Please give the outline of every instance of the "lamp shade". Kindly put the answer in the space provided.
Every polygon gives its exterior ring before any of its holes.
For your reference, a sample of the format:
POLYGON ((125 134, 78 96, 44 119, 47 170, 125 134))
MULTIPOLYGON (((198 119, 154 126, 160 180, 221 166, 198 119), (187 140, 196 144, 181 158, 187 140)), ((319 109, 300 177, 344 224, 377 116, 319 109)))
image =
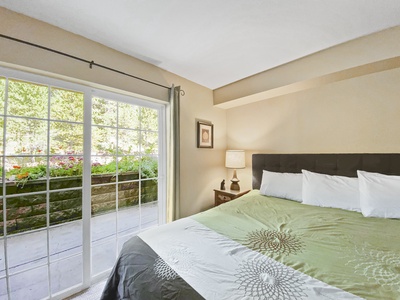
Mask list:
POLYGON ((235 169, 245 168, 245 151, 243 150, 227 150, 226 153, 226 157, 225 164, 226 168, 230 168, 235 169))

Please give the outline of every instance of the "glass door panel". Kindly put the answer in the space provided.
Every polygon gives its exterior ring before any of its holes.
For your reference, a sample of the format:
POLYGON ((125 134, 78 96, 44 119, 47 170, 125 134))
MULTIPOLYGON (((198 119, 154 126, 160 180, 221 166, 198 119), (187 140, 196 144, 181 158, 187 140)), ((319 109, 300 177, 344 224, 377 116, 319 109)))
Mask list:
MULTIPOLYGON (((85 288, 92 278, 99 276, 107 276, 124 242, 144 229, 159 224, 159 205, 160 198, 158 187, 165 179, 159 179, 160 132, 159 127, 161 106, 147 104, 155 108, 144 107, 145 102, 124 96, 98 91, 85 87, 9 70, 15 76, 19 74, 23 80, 0 77, 0 168, 1 172, 0 201, 0 299, 46 299, 59 298, 78 288, 85 288), (105 97, 91 96, 95 94, 112 95, 105 97)), ((7 70, 0 67, 0 72, 7 70)))
POLYGON ((111 261, 112 257, 117 255, 122 243, 138 232, 143 228, 142 218, 143 208, 147 208, 146 212, 153 213, 153 216, 146 215, 146 227, 158 225, 157 185, 158 169, 158 110, 146 108, 112 100, 100 98, 93 98, 92 109, 92 223, 92 249, 93 259, 92 274, 95 275, 105 270, 99 265, 102 261, 104 268, 110 267, 105 261, 111 261), (116 155, 115 160, 105 159, 112 154, 116 155))
POLYGON ((117 179, 117 159, 116 155, 117 151, 117 104, 115 101, 98 98, 92 98, 92 139, 91 144, 92 164, 91 171, 92 175, 91 202, 92 219, 91 223, 92 241, 92 277, 104 272, 111 268, 117 254, 116 249, 117 207, 116 199, 117 195, 116 183, 117 179))
POLYGON ((8 96, 3 107, 1 124, 6 136, 2 149, 4 166, 2 173, 3 182, 1 188, 5 213, 5 220, 6 227, 2 235, 3 249, 7 250, 7 266, 6 275, 9 285, 9 297, 13 299, 43 299, 78 284, 83 284, 82 265, 82 194, 83 130, 83 94, 34 83, 9 79, 4 86, 8 93, 1 93, 8 96), (60 274, 74 274, 69 276, 60 274))

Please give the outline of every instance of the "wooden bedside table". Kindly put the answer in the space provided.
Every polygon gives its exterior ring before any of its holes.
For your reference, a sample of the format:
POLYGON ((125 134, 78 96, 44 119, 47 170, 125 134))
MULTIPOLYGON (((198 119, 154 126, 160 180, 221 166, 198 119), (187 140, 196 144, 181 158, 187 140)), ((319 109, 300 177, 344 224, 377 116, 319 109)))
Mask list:
POLYGON ((215 206, 228 202, 241 196, 249 192, 251 190, 240 191, 228 190, 224 190, 214 189, 215 197, 215 206))

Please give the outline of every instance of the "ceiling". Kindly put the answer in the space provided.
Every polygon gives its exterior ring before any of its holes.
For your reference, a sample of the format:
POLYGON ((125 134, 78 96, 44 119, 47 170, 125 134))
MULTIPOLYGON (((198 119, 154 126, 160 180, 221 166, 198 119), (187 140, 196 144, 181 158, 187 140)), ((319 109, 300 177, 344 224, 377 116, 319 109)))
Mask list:
POLYGON ((0 0, 0 6, 49 23, 150 63, 209 88, 214 89, 255 74, 350 40, 388 28, 400 25, 400 0, 193 0, 23 0, 0 0))

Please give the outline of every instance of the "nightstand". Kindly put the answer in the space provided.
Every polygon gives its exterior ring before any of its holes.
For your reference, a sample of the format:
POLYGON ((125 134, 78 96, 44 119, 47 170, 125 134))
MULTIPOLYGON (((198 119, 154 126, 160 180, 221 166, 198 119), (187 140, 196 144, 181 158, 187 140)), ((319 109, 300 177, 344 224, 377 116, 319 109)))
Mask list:
POLYGON ((250 190, 241 191, 229 190, 224 190, 214 189, 215 197, 215 206, 228 202, 241 196, 249 192, 250 190))

